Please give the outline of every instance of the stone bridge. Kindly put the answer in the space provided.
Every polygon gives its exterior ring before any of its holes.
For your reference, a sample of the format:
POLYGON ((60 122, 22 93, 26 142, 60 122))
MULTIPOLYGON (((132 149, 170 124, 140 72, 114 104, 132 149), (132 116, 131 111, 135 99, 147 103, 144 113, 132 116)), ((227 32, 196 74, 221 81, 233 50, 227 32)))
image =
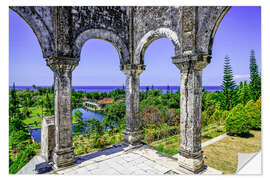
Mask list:
POLYGON ((102 106, 96 103, 97 102, 86 101, 88 102, 83 102, 83 106, 87 106, 86 107, 93 105, 91 106, 95 106, 101 109, 102 109, 102 106))
POLYGON ((201 129, 202 71, 211 60, 212 48, 214 37, 221 20, 229 9, 229 7, 219 7, 215 6, 207 7, 115 7, 79 6, 69 7, 23 7, 14 6, 9 7, 25 20, 32 29, 38 39, 45 61, 54 73, 55 101, 55 127, 54 134, 55 142, 52 159, 56 168, 72 164, 74 160, 72 137, 72 100, 71 96, 72 88, 72 72, 76 67, 80 60, 80 54, 82 47, 87 40, 92 39, 101 39, 112 43, 119 53, 120 69, 126 76, 126 128, 124 138, 125 143, 135 145, 140 143, 140 134, 138 133, 140 122, 138 115, 139 98, 140 74, 145 70, 144 59, 144 54, 148 46, 155 40, 161 38, 169 38, 175 46, 175 54, 172 58, 172 63, 178 67, 181 74, 181 97, 180 101, 181 115, 181 142, 179 149, 178 165, 194 173, 201 171, 203 167, 203 153, 201 149, 201 129))

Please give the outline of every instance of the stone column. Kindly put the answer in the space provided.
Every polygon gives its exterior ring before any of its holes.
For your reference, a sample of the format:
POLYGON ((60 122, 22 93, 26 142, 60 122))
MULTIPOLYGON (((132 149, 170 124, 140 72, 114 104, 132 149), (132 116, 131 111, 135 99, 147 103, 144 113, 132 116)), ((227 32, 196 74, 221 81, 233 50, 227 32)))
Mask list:
POLYGON ((139 102, 140 82, 140 75, 145 69, 145 65, 127 64, 123 65, 121 65, 121 70, 126 76, 126 129, 124 132, 124 142, 128 144, 134 145, 139 144, 141 139, 141 135, 139 131, 140 127, 139 112, 139 102))
POLYGON ((54 167, 57 168, 64 166, 71 165, 74 161, 74 155, 73 151, 74 149, 72 139, 72 72, 78 64, 79 60, 77 59, 61 57, 49 57, 46 61, 48 66, 53 70, 54 74, 54 104, 55 108, 54 112, 55 118, 55 146, 53 152, 53 157, 54 167))
POLYGON ((204 169, 203 168, 204 163, 203 158, 203 153, 201 149, 201 124, 202 84, 202 69, 211 61, 208 55, 192 55, 190 56, 183 57, 179 56, 173 57, 173 63, 180 69, 181 73, 181 80, 180 91, 181 95, 180 104, 180 134, 181 140, 179 152, 178 162, 179 166, 185 170, 189 170, 186 172, 197 173, 204 169))

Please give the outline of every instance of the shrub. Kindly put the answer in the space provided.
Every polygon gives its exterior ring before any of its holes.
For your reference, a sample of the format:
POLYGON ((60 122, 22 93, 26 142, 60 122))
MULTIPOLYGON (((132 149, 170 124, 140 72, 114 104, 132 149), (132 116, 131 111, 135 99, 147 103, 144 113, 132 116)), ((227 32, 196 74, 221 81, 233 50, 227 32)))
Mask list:
POLYGON ((25 164, 29 162, 36 153, 33 147, 32 146, 28 146, 25 151, 22 152, 17 154, 17 158, 13 161, 9 168, 9 172, 10 174, 14 174, 18 172, 25 164))
POLYGON ((85 153, 84 148, 82 144, 80 144, 76 150, 75 153, 75 155, 81 155, 85 153))
POLYGON ((202 114, 202 126, 205 127, 209 125, 210 121, 208 115, 206 111, 203 111, 202 114))
POLYGON ((221 123, 224 124, 226 123, 226 120, 229 114, 229 111, 226 110, 222 112, 221 123))
POLYGON ((110 146, 111 144, 115 144, 116 142, 116 136, 112 136, 110 140, 109 141, 110 146))
POLYGON ((30 138, 28 141, 28 144, 32 144, 32 140, 30 138))
POLYGON ((84 152, 85 154, 89 152, 89 150, 87 146, 84 146, 84 152))
POLYGON ((154 132, 151 128, 150 130, 147 131, 144 138, 145 142, 149 144, 154 141, 154 135, 155 137, 154 132))
POLYGON ((249 134, 249 130, 251 129, 250 121, 246 118, 245 113, 245 112, 244 108, 242 104, 239 104, 233 108, 230 112, 226 120, 226 130, 229 134, 241 136, 245 136, 245 135, 249 134))
POLYGON ((164 114, 165 117, 164 118, 166 123, 170 126, 179 126, 180 122, 180 110, 178 109, 169 109, 165 111, 164 114))
POLYGON ((250 123, 251 124, 251 128, 254 129, 260 129, 261 127, 261 111, 259 107, 257 105, 253 100, 252 100, 248 101, 248 102, 245 107, 245 113, 246 117, 250 123))
POLYGON ((96 147, 101 148, 102 148, 107 145, 107 142, 105 138, 103 137, 105 136, 102 136, 98 138, 96 142, 96 147))
POLYGON ((160 112, 158 108, 150 106, 148 107, 146 107, 143 111, 141 115, 142 125, 152 124, 157 125, 164 121, 163 120, 160 112))
POLYGON ((222 112, 221 110, 216 109, 214 113, 212 115, 210 119, 211 123, 216 123, 220 125, 221 124, 222 112))

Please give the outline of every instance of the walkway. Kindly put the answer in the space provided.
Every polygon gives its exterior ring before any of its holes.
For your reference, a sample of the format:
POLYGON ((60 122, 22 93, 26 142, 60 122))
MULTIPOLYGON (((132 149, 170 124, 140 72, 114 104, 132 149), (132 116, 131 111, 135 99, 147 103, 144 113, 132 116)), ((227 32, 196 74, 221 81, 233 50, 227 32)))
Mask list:
MULTIPOLYGON (((123 144, 107 149, 86 155, 82 156, 76 158, 74 165, 58 170, 53 170, 47 174, 60 174, 95 175, 149 175, 186 174, 189 172, 185 172, 178 167, 177 159, 166 155, 159 152, 155 150, 150 146, 146 145, 136 146, 138 147, 131 146, 127 146, 123 144)), ((205 167, 205 170, 200 174, 222 174, 222 172, 209 167, 205 167)))
POLYGON ((203 145, 200 146, 204 147, 214 143, 215 142, 216 142, 226 137, 227 136, 226 132, 225 134, 219 136, 207 141, 201 144, 203 145))
MULTIPOLYGON (((201 144, 202 147, 204 147, 214 143, 226 137, 227 136, 226 132, 225 134, 223 134, 219 136, 209 140, 201 144)), ((172 157, 178 158, 178 154, 176 154, 172 157)))

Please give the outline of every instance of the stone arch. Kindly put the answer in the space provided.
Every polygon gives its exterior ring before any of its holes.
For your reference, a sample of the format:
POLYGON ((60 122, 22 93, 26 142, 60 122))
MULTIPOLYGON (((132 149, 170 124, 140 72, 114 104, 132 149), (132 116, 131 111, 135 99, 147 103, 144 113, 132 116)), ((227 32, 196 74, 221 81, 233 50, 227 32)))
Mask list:
POLYGON ((168 38, 171 40, 175 47, 175 52, 181 49, 180 42, 177 33, 167 28, 160 28, 158 29, 149 31, 148 34, 147 32, 139 42, 135 50, 134 61, 135 64, 144 64, 144 54, 147 48, 153 41, 158 39, 161 38, 168 38))
POLYGON ((53 33, 51 31, 53 27, 48 27, 45 23, 43 18, 36 12, 35 7, 11 7, 9 8, 13 11, 23 19, 29 26, 34 33, 38 41, 41 48, 44 59, 46 57, 53 56, 55 53, 53 33))
POLYGON ((212 52, 212 48, 215 35, 218 28, 220 24, 224 17, 227 13, 231 7, 226 7, 222 12, 215 23, 213 30, 212 28, 209 44, 208 51, 211 52, 212 52))
POLYGON ((105 40, 109 42, 117 49, 119 56, 120 60, 120 64, 128 64, 129 60, 129 52, 126 46, 119 36, 118 36, 114 33, 110 31, 102 29, 89 29, 79 34, 75 40, 74 45, 74 54, 73 52, 74 57, 79 58, 80 56, 81 50, 83 45, 87 40, 92 39, 98 39, 105 40))
POLYGON ((206 13, 205 11, 205 16, 201 23, 201 27, 199 29, 197 33, 197 38, 198 49, 200 53, 212 55, 212 48, 215 35, 218 28, 223 18, 227 13, 231 7, 210 7, 206 13))

